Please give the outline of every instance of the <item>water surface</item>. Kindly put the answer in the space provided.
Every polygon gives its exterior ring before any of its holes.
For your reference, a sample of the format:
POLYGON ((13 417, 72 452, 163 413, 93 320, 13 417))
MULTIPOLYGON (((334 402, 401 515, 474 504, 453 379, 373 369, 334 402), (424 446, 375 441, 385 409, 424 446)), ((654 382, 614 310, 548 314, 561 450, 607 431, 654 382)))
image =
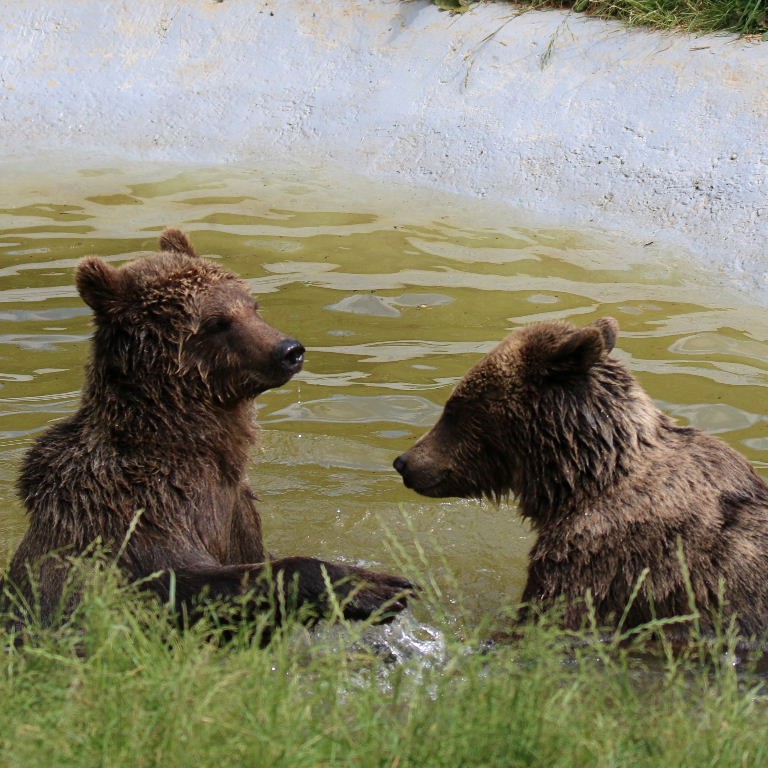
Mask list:
POLYGON ((422 499, 403 487, 390 462, 432 424, 460 376, 512 328, 538 319, 561 318, 582 324, 608 314, 618 318, 622 329, 617 349, 657 401, 680 420, 718 434, 765 471, 767 467, 768 324, 764 312, 730 291, 721 276, 704 274, 653 240, 632 244, 615 235, 534 220, 529 214, 451 196, 312 173, 268 174, 253 168, 173 168, 64 163, 21 173, 19 165, 5 164, 0 201, 0 545, 7 556, 25 528, 25 516, 12 488, 20 457, 37 434, 76 407, 91 327, 90 314, 73 287, 73 271, 80 258, 95 253, 117 264, 155 248, 159 232, 168 225, 189 231, 198 250, 248 279, 269 322, 301 339, 308 349, 306 370, 286 387, 259 398, 263 445, 255 452, 251 480, 260 495, 268 546, 276 554, 307 554, 394 569, 393 538, 414 556, 422 549, 449 601, 461 591, 479 614, 515 601, 522 589, 530 534, 511 507, 470 501, 422 499))

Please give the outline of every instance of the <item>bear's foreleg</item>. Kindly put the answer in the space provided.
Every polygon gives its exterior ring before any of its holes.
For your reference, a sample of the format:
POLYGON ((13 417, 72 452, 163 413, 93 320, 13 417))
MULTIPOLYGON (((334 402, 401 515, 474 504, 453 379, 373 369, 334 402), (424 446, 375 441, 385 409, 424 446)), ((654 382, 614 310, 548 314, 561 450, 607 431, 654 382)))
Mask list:
POLYGON ((374 614, 377 622, 387 622, 404 609, 416 588, 404 578, 306 557, 291 557, 257 564, 183 566, 163 571, 154 579, 148 580, 147 585, 167 600, 172 601, 177 610, 195 611, 201 600, 228 601, 250 595, 254 599, 243 602, 249 612, 273 608, 279 620, 292 611, 309 610, 311 621, 332 613, 333 602, 329 595, 329 587, 344 618, 355 620, 367 619, 374 614))

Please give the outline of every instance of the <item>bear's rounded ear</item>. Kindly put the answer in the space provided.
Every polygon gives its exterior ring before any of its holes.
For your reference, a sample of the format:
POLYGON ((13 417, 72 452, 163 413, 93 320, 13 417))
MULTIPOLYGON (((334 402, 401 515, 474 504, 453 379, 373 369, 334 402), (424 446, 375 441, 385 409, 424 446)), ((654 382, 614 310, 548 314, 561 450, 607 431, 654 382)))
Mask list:
POLYGON ((160 247, 162 251, 169 251, 184 254, 192 257, 196 257, 197 253, 186 235, 178 229, 167 229, 160 235, 160 247))
POLYGON ((604 342, 604 348, 606 353, 612 351, 615 345, 618 336, 619 328, 618 321, 612 317, 604 317, 593 322, 592 325, 598 328, 602 334, 604 342))
POLYGON ((115 308, 123 294, 125 281, 123 272, 96 257, 85 258, 79 265, 76 274, 76 283, 79 294, 88 305, 97 312, 106 313, 115 308))
POLYGON ((552 349, 545 363, 548 373, 552 375, 585 373, 600 359, 606 350, 602 330, 593 324, 576 330, 572 333, 565 335, 552 349))

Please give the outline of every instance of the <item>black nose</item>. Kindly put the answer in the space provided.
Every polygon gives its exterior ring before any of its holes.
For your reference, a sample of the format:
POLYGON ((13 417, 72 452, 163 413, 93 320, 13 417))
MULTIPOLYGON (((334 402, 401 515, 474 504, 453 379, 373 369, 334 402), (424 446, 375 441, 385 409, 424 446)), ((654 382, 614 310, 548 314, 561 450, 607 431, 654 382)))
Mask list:
POLYGON ((402 455, 396 458, 393 463, 393 466, 397 472, 403 475, 407 465, 402 455))
POLYGON ((279 343, 275 348, 273 352, 274 357, 281 365, 292 373, 296 373, 301 370, 304 359, 305 348, 298 340, 289 338, 279 343))

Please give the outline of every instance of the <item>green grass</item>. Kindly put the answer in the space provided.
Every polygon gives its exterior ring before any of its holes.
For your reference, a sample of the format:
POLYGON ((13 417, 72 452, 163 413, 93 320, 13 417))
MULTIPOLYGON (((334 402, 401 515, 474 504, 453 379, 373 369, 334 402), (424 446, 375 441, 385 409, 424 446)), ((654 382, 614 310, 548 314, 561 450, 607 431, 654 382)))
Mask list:
POLYGON ((735 666, 727 643, 693 646, 696 652, 676 656, 667 650, 649 658, 588 634, 575 638, 546 625, 528 628, 516 640, 482 652, 477 635, 448 620, 428 587, 417 613, 446 634, 440 653, 415 653, 396 662, 389 660, 398 628, 326 627, 312 634, 300 626, 289 626, 262 649, 252 636, 261 628, 238 625, 229 643, 218 642, 220 622, 203 622, 182 633, 171 624, 163 607, 123 587, 108 568, 92 581, 80 610, 65 628, 56 632, 32 628, 25 644, 15 648, 5 635, 0 691, 0 765, 9 768, 109 766, 115 768, 214 766, 413 768, 476 766, 540 766, 544 768, 768 766, 767 699, 760 676, 735 666))
MULTIPOLYGON (((513 4, 519 9, 535 9, 552 8, 567 9, 601 17, 618 19, 630 25, 662 29, 672 29, 696 33, 732 32, 743 35, 758 35, 768 40, 768 3, 764 0, 520 0, 513 4)), ((435 0, 435 4, 443 8, 455 11, 463 11, 477 4, 476 0, 435 0)))

